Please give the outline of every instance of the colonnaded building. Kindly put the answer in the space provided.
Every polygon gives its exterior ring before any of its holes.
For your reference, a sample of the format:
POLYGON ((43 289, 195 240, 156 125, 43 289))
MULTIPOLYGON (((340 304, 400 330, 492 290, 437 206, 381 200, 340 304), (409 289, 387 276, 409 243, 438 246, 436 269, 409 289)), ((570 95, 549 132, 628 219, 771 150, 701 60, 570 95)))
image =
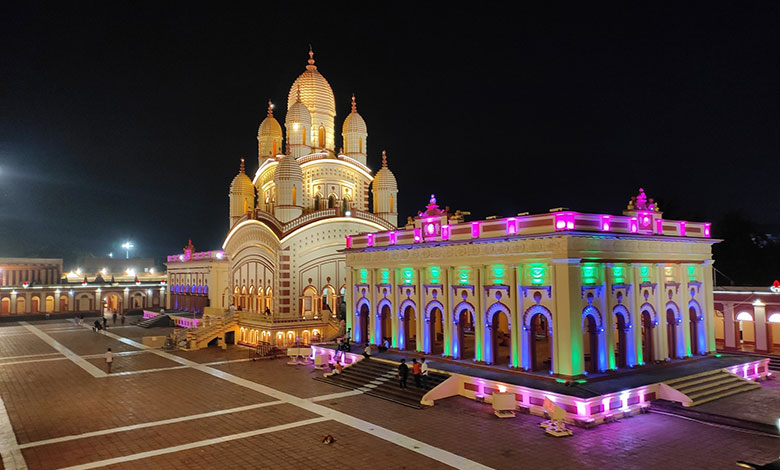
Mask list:
POLYGON ((397 225, 397 183, 382 151, 382 166, 375 175, 367 165, 368 135, 366 123, 358 112, 355 96, 351 98, 351 111, 344 120, 341 131, 342 149, 336 150, 336 101, 329 83, 319 71, 311 50, 305 71, 295 79, 288 93, 284 133, 274 114, 271 102, 258 131, 258 168, 253 179, 246 175, 243 158, 238 173, 229 187, 229 228, 221 250, 196 252, 190 243, 183 253, 169 256, 167 263, 170 287, 169 308, 201 312, 209 307, 223 311, 233 305, 240 311, 237 329, 239 342, 254 344, 261 342, 284 344, 299 340, 304 342, 335 325, 343 303, 347 274, 341 249, 345 237, 351 234, 394 229, 397 225), (373 211, 369 204, 369 190, 373 191, 373 211))
POLYGON ((640 190, 621 215, 591 214, 562 210, 541 214, 468 222, 439 209, 435 199, 405 228, 346 237, 348 323, 357 342, 377 343, 386 340, 395 348, 570 377, 715 352, 715 330, 711 249, 710 224, 663 219, 659 207, 640 190))

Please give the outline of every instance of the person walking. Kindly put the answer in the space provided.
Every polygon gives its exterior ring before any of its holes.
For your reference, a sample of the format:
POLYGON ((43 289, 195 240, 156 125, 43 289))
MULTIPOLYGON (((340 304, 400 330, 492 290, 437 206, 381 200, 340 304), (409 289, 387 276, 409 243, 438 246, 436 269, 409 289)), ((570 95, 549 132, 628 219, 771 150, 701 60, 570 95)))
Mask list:
POLYGON ((107 373, 111 374, 111 370, 113 359, 113 354, 111 348, 108 348, 106 353, 105 354, 105 360, 107 369, 107 373))
POLYGON ((112 315, 112 324, 115 325, 116 325, 117 317, 117 312, 115 308, 112 315))
POLYGON ((420 380, 421 372, 421 365, 417 360, 413 358, 412 361, 412 372, 416 388, 417 387, 421 387, 421 378, 420 380))
POLYGON ((421 375, 421 380, 423 388, 428 388, 427 385, 427 381, 429 369, 424 357, 422 357, 420 361, 421 375))
POLYGON ((405 359, 401 359, 400 363, 398 367, 400 384, 400 388, 404 389, 408 387, 406 383, 408 377, 409 369, 405 362, 405 359))

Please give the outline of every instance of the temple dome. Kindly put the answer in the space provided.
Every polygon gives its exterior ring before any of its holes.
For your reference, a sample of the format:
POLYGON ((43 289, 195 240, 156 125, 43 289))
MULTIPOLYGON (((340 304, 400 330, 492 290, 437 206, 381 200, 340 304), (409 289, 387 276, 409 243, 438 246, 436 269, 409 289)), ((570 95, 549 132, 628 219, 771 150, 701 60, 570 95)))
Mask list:
POLYGON ((235 176, 230 186, 230 194, 254 194, 254 186, 251 179, 246 174, 244 170, 244 159, 241 159, 241 164, 239 173, 235 176))
POLYGON ((286 180, 301 181, 303 180, 302 170, 295 158, 291 155, 285 155, 280 160, 274 175, 274 181, 286 180))
POLYGON ((387 167, 386 152, 383 150, 382 161, 382 166, 375 176, 373 183, 373 187, 375 190, 382 189, 397 191, 398 189, 397 182, 395 177, 391 170, 387 167))
POLYGON ((313 52, 310 51, 309 65, 306 66, 306 70, 296 79, 291 88, 288 97, 288 110, 297 102, 298 93, 300 93, 300 100, 309 110, 312 114, 317 113, 322 113, 330 115, 331 117, 335 116, 335 98, 331 87, 323 75, 319 73, 313 59, 313 52))
POLYGON ((361 115, 357 112, 356 107, 355 97, 353 94, 352 99, 352 110, 343 123, 342 134, 354 133, 367 135, 367 127, 365 122, 361 115))

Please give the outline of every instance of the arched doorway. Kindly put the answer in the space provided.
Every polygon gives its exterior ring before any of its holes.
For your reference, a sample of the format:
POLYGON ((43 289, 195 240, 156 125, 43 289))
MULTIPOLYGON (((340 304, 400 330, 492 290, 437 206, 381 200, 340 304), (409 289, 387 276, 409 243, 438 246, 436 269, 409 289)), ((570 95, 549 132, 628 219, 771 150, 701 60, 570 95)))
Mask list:
POLYGON ((490 320, 490 326, 489 331, 490 357, 487 358, 489 362, 496 365, 506 365, 510 363, 511 347, 511 337, 507 312, 497 309, 490 320))
POLYGON ((691 347, 691 351, 693 355, 700 355, 704 353, 700 348, 699 333, 700 329, 700 323, 701 319, 698 314, 697 310, 693 306, 689 306, 690 331, 691 347))
POLYGON ((6 314, 10 313, 10 309, 11 303, 10 298, 6 297, 4 297, 0 302, 0 313, 6 314))
POLYGON ((321 304, 320 306, 322 315, 320 316, 325 319, 330 319, 335 316, 335 301, 336 299, 335 288, 329 285, 328 285, 322 289, 321 304))
POLYGON ((747 311, 741 311, 736 314, 736 326, 738 329, 738 335, 740 342, 739 347, 741 348, 748 344, 751 345, 755 345, 755 327, 753 315, 747 311))
POLYGON ((45 297, 45 312, 53 312, 55 303, 54 296, 49 295, 45 297))
POLYGON ((313 286, 309 285, 304 290, 302 296, 302 303, 301 316, 305 318, 311 318, 316 315, 317 291, 313 286))
POLYGON ((16 313, 18 314, 23 313, 27 313, 26 310, 26 302, 24 297, 17 297, 16 313))
POLYGON ((583 345, 585 370, 590 373, 597 373, 599 370, 599 361, 598 342, 599 330, 597 322, 594 316, 590 314, 586 314, 584 320, 583 345))
POLYGON ((440 354, 444 352, 443 329, 443 319, 442 310, 437 306, 429 308, 428 318, 426 320, 425 342, 424 349, 425 352, 431 354, 440 354))
POLYGON ((378 319, 379 327, 379 334, 377 339, 376 344, 382 344, 384 338, 392 338, 391 315, 391 310, 389 304, 383 304, 380 310, 380 314, 378 319))
POLYGON ((627 338, 627 325, 626 316, 623 312, 615 311, 614 314, 614 329, 615 349, 616 347, 615 356, 616 366, 619 368, 627 367, 628 363, 627 350, 627 346, 626 342, 627 338))
POLYGON ((552 371, 552 344, 550 331, 551 327, 548 317, 541 312, 533 315, 530 320, 530 329, 529 333, 530 339, 530 367, 531 371, 552 371))
POLYGON ((368 324, 369 308, 367 303, 363 302, 359 308, 357 327, 355 333, 355 341, 359 343, 369 343, 368 324))
POLYGON ((677 350, 677 321, 674 310, 669 308, 666 312, 667 332, 667 337, 668 353, 670 358, 674 359, 680 357, 677 350))
POLYGON ((302 340, 304 345, 309 345, 310 341, 310 333, 308 330, 304 330, 302 334, 302 340))
POLYGON ((31 299, 31 304, 30 313, 39 313, 40 311, 40 298, 37 296, 33 296, 31 299))
POLYGON ((68 297, 65 295, 61 295, 59 300, 60 306, 60 312, 64 312, 68 311, 68 297))
POLYGON ((642 321, 642 347, 643 359, 645 363, 650 363, 654 362, 655 355, 653 337, 653 331, 654 325, 650 311, 644 310, 641 315, 642 321))
POLYGON ((401 305, 402 311, 399 324, 399 340, 398 349, 412 351, 416 350, 416 310, 412 304, 401 305))
POLYGON ((455 343, 453 346, 453 356, 457 359, 475 359, 476 346, 475 342, 474 319, 474 315, 469 306, 462 306, 456 309, 456 316, 457 320, 456 325, 455 343))

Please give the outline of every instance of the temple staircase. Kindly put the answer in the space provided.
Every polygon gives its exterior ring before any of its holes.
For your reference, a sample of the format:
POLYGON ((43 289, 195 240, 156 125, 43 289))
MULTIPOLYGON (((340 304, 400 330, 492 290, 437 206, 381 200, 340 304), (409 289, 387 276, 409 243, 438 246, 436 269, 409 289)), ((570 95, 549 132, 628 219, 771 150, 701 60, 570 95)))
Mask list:
POLYGON ((359 361, 343 369, 342 374, 329 375, 325 377, 315 377, 316 380, 328 383, 352 390, 359 390, 368 395, 394 402, 409 407, 419 409, 423 408, 421 402, 424 396, 449 378, 451 376, 430 371, 427 380, 427 388, 419 388, 415 386, 411 371, 411 367, 406 389, 401 389, 399 385, 397 364, 374 359, 359 361))
POLYGON ((135 322, 135 325, 141 327, 145 328, 158 327, 169 327, 174 326, 173 320, 167 315, 156 315, 156 316, 148 318, 135 322))
POLYGON ((761 388, 758 383, 744 379, 724 369, 719 369, 670 380, 660 384, 658 398, 681 403, 684 407, 691 407, 728 396, 761 388))
POLYGON ((219 316, 204 316, 202 322, 198 327, 189 329, 186 336, 189 351, 207 347, 209 343, 216 339, 218 346, 224 349, 226 348, 225 336, 228 332, 237 330, 237 315, 231 312, 227 312, 219 316))

